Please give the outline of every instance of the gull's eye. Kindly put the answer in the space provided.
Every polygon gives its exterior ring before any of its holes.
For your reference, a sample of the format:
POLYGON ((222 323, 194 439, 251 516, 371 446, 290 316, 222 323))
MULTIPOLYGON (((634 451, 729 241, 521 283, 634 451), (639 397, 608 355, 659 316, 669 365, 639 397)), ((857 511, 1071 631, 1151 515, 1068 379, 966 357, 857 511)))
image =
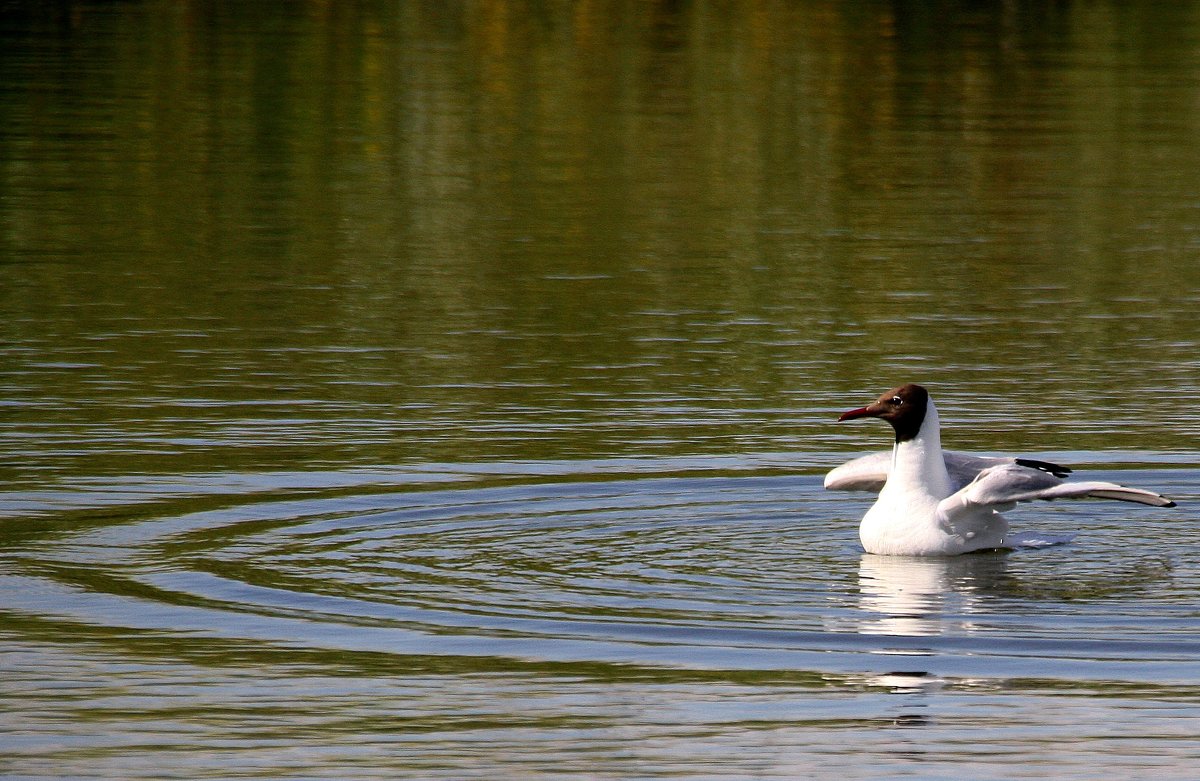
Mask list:
POLYGON ((903 403, 903 399, 899 395, 891 397, 890 401, 892 404, 899 405, 903 403))

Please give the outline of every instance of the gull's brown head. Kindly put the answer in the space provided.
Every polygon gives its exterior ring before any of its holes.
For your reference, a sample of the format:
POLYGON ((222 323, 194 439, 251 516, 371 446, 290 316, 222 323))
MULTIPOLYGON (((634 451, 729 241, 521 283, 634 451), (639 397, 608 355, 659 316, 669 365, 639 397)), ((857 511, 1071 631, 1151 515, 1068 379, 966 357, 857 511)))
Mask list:
POLYGON ((903 442, 916 437, 925 418, 929 402, 929 394, 922 386, 914 384, 905 384, 882 394, 873 404, 846 412, 838 418, 838 422, 866 417, 875 417, 885 420, 891 424, 895 432, 897 442, 903 442))

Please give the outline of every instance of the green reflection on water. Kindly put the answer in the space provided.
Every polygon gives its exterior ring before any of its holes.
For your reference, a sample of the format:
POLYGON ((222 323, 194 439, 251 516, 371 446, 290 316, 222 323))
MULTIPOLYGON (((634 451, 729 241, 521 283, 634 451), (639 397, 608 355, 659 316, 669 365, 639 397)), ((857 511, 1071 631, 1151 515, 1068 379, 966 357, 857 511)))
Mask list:
MULTIPOLYGON (((1103 400, 1085 411, 1086 425, 1055 429, 1018 419, 1000 436, 969 434, 966 447, 1139 447, 1146 431, 1110 431, 1113 422, 1167 415, 1169 396, 1194 391, 1199 171, 1195 8, 1109 4, 941 8, 825 3, 629 8, 603 3, 561 8, 488 2, 463 6, 71 5, 60 19, 29 18, 5 32, 0 253, 4 387, 19 431, 59 435, 53 455, 34 443, 18 454, 18 476, 34 481, 37 468, 94 473, 530 457, 781 449, 828 440, 827 411, 848 396, 914 378, 949 387, 959 401, 999 396, 1061 416, 1079 397, 1103 400), (132 438, 119 454, 106 451, 113 437, 132 438)), ((1159 448, 1190 447, 1191 426, 1154 432, 1159 448)))

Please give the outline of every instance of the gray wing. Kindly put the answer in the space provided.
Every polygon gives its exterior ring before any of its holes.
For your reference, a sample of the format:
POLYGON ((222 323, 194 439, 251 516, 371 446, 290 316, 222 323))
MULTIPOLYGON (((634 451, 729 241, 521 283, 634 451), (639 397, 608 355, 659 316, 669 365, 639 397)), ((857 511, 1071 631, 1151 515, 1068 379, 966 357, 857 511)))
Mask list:
POLYGON ((976 456, 952 451, 944 451, 944 460, 954 489, 959 490, 976 480, 979 475, 986 469, 1001 465, 1014 464, 1018 461, 1013 458, 976 456))
MULTIPOLYGON (((878 492, 886 481, 890 470, 892 454, 890 450, 871 454, 854 459, 830 471, 825 477, 824 487, 829 490, 872 491, 878 492)), ((1017 463, 1015 459, 977 456, 951 451, 944 451, 945 463, 955 490, 960 489, 973 481, 983 470, 996 465, 1017 463)))
POLYGON ((892 455, 890 451, 871 454, 854 459, 830 471, 824 479, 824 487, 828 490, 869 491, 876 492, 881 490, 889 474, 892 455))
POLYGON ((1023 465, 1015 461, 983 469, 972 482, 938 504, 937 512, 939 520, 952 525, 958 514, 979 507, 987 507, 997 510, 1009 509, 1017 502, 1071 498, 1100 498, 1127 501, 1161 507, 1172 507, 1176 504, 1169 499, 1153 492, 1100 481, 1065 482, 1058 476, 1042 469, 1023 465))

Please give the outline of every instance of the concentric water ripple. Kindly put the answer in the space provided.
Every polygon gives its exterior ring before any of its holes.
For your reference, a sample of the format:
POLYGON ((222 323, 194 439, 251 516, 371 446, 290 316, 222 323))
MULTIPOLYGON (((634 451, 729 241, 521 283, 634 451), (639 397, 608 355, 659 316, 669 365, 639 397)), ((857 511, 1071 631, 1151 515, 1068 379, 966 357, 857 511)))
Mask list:
MULTIPOLYGON (((1098 503, 1028 512, 1046 532, 1086 525, 1082 540, 1058 550, 926 560, 864 556, 857 548, 854 526, 866 500, 821 492, 816 476, 585 476, 564 471, 551 479, 485 480, 479 485, 321 491, 280 499, 231 498, 223 506, 64 533, 11 561, 5 584, 10 609, 67 622, 170 634, 191 633, 323 650, 368 651, 400 655, 506 659, 513 663, 585 663, 683 669, 804 671, 851 680, 889 681, 895 672, 952 681, 1038 679, 1136 681, 1167 687, 1200 679, 1200 640, 1195 633, 1197 569, 1174 551, 1168 521, 1151 518, 1137 528, 1154 546, 1127 533, 1128 508, 1098 503), (1104 617, 1076 609, 1082 603, 1104 606, 1104 617), (1105 639, 1093 636, 1099 619, 1105 639)), ((1164 485, 1172 472, 1143 473, 1136 482, 1164 485)))

